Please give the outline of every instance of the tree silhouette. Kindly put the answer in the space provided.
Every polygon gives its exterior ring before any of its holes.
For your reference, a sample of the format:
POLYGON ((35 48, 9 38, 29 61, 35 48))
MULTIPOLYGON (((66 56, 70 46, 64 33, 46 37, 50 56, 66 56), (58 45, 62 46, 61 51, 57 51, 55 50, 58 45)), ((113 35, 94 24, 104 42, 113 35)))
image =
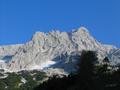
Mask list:
POLYGON ((94 85, 94 80, 93 82, 94 74, 94 70, 95 64, 97 61, 97 57, 96 52, 92 51, 82 51, 82 53, 80 57, 80 63, 78 64, 79 66, 79 83, 80 81, 82 85, 80 86, 86 88, 86 90, 93 90, 95 88, 94 85))
POLYGON ((94 63, 97 61, 96 52, 90 51, 83 51, 80 57, 78 67, 79 65, 79 69, 77 74, 71 74, 67 76, 69 77, 64 76, 66 77, 60 78, 55 76, 51 78, 47 81, 40 85, 36 88, 34 89, 37 90, 94 90, 93 85, 92 79, 94 74, 94 63))

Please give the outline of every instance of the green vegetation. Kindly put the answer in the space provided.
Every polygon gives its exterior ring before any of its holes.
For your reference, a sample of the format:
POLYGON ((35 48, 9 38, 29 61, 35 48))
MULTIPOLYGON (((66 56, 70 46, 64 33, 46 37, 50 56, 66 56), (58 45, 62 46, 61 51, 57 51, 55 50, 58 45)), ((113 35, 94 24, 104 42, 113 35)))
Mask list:
POLYGON ((47 77, 45 73, 43 72, 37 71, 33 70, 35 71, 23 71, 16 73, 6 73, 6 75, 9 75, 5 78, 1 78, 0 81, 0 90, 33 90, 33 88, 34 88, 41 83, 39 82, 41 81, 45 78, 47 77), (23 77, 25 81, 23 83, 22 79, 23 77))
POLYGON ((115 67, 117 66, 111 66, 107 57, 103 60, 103 64, 99 64, 96 52, 90 51, 83 51, 81 55, 78 59, 79 60, 78 67, 79 67, 78 72, 70 74, 71 75, 60 77, 56 75, 52 77, 49 77, 50 78, 46 81, 43 80, 47 78, 48 78, 46 74, 44 72, 36 71, 38 70, 30 71, 23 71, 16 73, 6 73, 5 76, 7 77, 3 77, 4 75, 4 73, 1 73, 0 75, 4 78, 0 78, 0 90, 120 90, 120 66, 117 67, 119 68, 115 70, 115 67))
POLYGON ((112 67, 109 65, 109 61, 108 58, 103 59, 104 63, 100 65, 96 62, 98 61, 96 53, 91 51, 83 51, 81 56, 79 60, 80 60, 80 63, 78 64, 79 68, 78 72, 74 74, 70 74, 67 78, 67 76, 62 77, 64 78, 59 78, 58 76, 54 76, 51 78, 49 78, 49 80, 44 82, 34 89, 35 90, 120 90, 120 67, 118 70, 114 70, 114 71, 109 69, 108 67, 112 67))

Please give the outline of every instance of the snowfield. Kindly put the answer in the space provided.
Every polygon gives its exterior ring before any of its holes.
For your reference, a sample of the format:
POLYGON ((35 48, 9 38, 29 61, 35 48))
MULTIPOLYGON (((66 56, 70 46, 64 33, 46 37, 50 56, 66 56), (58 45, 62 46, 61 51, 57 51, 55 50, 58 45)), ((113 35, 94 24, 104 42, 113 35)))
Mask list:
POLYGON ((48 61, 45 62, 40 65, 34 65, 29 69, 32 70, 36 70, 34 69, 38 70, 42 70, 46 68, 48 68, 52 65, 56 64, 58 62, 48 60, 48 61))

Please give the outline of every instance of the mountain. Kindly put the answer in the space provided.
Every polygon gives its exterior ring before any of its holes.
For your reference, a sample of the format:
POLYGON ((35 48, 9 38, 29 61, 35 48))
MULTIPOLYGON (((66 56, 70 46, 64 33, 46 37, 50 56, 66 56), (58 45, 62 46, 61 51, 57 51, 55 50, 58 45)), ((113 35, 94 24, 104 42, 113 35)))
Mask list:
POLYGON ((15 45, 5 46, 0 46, 0 57, 1 61, 0 63, 0 67, 6 69, 7 71, 11 71, 15 72, 23 70, 32 70, 37 69, 44 70, 48 71, 47 70, 55 69, 54 70, 58 69, 62 70, 66 72, 70 72, 75 70, 75 65, 77 61, 76 61, 82 50, 87 50, 96 51, 98 54, 99 62, 102 62, 102 59, 110 54, 110 52, 118 48, 115 47, 110 45, 106 45, 102 44, 93 38, 85 27, 81 27, 81 28, 75 30, 71 32, 67 32, 53 31, 48 33, 38 32, 35 33, 30 41, 24 44, 15 45))
POLYGON ((120 64, 120 49, 119 49, 115 48, 117 49, 112 49, 107 56, 110 61, 111 64, 114 65, 119 66, 120 64))

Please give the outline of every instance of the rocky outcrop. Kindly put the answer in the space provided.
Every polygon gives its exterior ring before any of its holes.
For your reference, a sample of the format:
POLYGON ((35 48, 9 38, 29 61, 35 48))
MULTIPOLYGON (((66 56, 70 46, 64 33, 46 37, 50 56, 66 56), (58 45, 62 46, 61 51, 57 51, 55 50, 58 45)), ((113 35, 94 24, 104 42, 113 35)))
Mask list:
MULTIPOLYGON (((47 33, 40 32, 36 32, 33 36, 32 40, 26 43, 27 44, 20 45, 8 46, 4 46, 4 50, 3 48, 0 48, 0 56, 11 55, 12 55, 12 58, 6 64, 7 69, 11 70, 11 71, 30 70, 34 67, 43 69, 43 64, 47 63, 50 64, 50 65, 46 65, 46 67, 51 65, 51 66, 51 67, 53 66, 57 68, 63 68, 63 69, 67 67, 66 63, 69 63, 74 64, 77 56, 80 55, 81 51, 84 50, 90 50, 98 52, 98 55, 99 59, 103 59, 109 52, 111 49, 115 48, 115 47, 108 45, 104 45, 100 43, 91 36, 86 28, 82 27, 78 29, 71 32, 66 32, 54 31, 47 33), (53 63, 48 63, 50 61, 53 63), (59 66, 55 66, 55 64, 57 65, 59 66)), ((70 65, 73 66, 75 65, 70 65)), ((69 69, 68 67, 67 70, 69 69)), ((71 70, 71 67, 70 68, 71 70)))

